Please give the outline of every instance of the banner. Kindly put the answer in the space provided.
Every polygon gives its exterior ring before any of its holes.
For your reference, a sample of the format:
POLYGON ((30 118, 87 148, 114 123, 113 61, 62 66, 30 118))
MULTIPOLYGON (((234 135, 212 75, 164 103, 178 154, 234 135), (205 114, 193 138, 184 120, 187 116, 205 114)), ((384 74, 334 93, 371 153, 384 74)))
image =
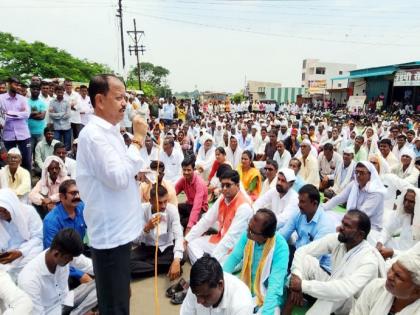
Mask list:
POLYGON ((395 74, 394 81, 394 86, 420 86, 420 69, 409 69, 407 70, 400 70, 395 74))
POLYGON ((350 112, 354 112, 356 108, 357 109, 363 109, 366 98, 366 96, 350 96, 347 103, 347 107, 349 111, 350 112))

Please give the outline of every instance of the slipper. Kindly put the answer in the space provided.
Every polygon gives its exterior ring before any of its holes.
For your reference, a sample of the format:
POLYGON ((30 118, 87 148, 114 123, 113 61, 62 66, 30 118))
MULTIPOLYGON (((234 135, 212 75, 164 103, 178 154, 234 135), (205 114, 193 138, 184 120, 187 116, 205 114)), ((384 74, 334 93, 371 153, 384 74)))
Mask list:
POLYGON ((187 290, 189 287, 189 285, 182 277, 177 283, 169 287, 166 291, 166 297, 171 298, 178 292, 182 292, 183 290, 187 290))
POLYGON ((175 305, 179 305, 182 304, 187 294, 188 290, 189 289, 181 291, 180 292, 176 292, 172 298, 171 298, 170 302, 175 305))

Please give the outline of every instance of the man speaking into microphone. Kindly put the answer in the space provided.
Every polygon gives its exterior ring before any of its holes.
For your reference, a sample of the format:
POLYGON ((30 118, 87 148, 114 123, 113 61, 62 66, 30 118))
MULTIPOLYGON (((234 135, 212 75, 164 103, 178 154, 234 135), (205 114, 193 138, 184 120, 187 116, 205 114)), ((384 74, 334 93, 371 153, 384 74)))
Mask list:
POLYGON ((111 315, 129 314, 130 270, 129 265, 131 244, 143 227, 143 216, 141 212, 141 203, 135 178, 138 172, 146 167, 140 155, 140 151, 147 133, 147 123, 137 115, 133 120, 133 129, 134 137, 131 145, 127 149, 120 131, 119 124, 123 117, 126 106, 125 95, 125 86, 121 80, 112 74, 102 74, 92 78, 89 84, 89 94, 94 112, 89 122, 80 133, 77 158, 77 184, 79 188, 81 197, 85 204, 84 216, 91 248, 99 306, 100 315, 111 315))

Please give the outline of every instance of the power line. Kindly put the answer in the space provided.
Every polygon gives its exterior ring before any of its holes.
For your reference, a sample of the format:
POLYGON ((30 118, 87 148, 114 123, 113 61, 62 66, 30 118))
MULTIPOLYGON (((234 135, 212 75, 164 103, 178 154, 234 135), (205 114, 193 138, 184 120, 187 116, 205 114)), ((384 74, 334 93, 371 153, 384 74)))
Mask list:
POLYGON ((349 44, 355 44, 371 46, 379 46, 402 47, 418 47, 418 45, 403 45, 394 43, 374 42, 367 42, 351 40, 345 40, 325 38, 318 38, 309 36, 295 35, 275 33, 271 33, 253 30, 247 29, 243 29, 235 27, 224 26, 204 23, 202 22, 195 22, 183 20, 161 16, 146 14, 134 11, 127 11, 127 12, 155 19, 164 20, 172 22, 194 25, 196 25, 209 28, 213 28, 232 31, 239 32, 248 33, 267 36, 287 38, 296 39, 301 39, 313 41, 330 42, 342 43, 349 44))

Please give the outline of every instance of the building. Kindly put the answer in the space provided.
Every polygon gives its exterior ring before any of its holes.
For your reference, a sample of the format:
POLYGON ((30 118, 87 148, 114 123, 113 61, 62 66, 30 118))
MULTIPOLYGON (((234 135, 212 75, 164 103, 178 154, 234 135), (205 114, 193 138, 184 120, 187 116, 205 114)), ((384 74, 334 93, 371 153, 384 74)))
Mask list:
POLYGON ((245 96, 249 97, 250 100, 254 102, 258 102, 262 100, 272 100, 275 98, 271 98, 271 89, 277 89, 282 87, 281 83, 266 82, 254 81, 248 81, 246 87, 245 92, 245 96))
POLYGON ((347 87, 348 83, 348 79, 344 78, 340 80, 336 80, 332 81, 331 79, 340 76, 347 76, 351 70, 355 70, 357 66, 353 64, 347 64, 326 62, 322 62, 317 59, 304 59, 302 66, 302 87, 307 88, 308 95, 314 96, 318 95, 322 97, 328 93, 327 90, 342 89, 347 87))
POLYGON ((394 110, 401 105, 410 104, 416 109, 420 104, 420 61, 416 61, 406 63, 367 68, 349 71, 349 75, 332 78, 332 82, 348 79, 348 88, 351 92, 349 95, 361 96, 366 94, 366 101, 375 100, 381 95, 383 95, 385 108, 391 108, 390 106, 394 104, 394 110))
POLYGON ((224 102, 228 100, 229 100, 230 93, 219 92, 205 91, 200 94, 200 99, 201 103, 208 102, 216 103, 220 102, 224 102))

